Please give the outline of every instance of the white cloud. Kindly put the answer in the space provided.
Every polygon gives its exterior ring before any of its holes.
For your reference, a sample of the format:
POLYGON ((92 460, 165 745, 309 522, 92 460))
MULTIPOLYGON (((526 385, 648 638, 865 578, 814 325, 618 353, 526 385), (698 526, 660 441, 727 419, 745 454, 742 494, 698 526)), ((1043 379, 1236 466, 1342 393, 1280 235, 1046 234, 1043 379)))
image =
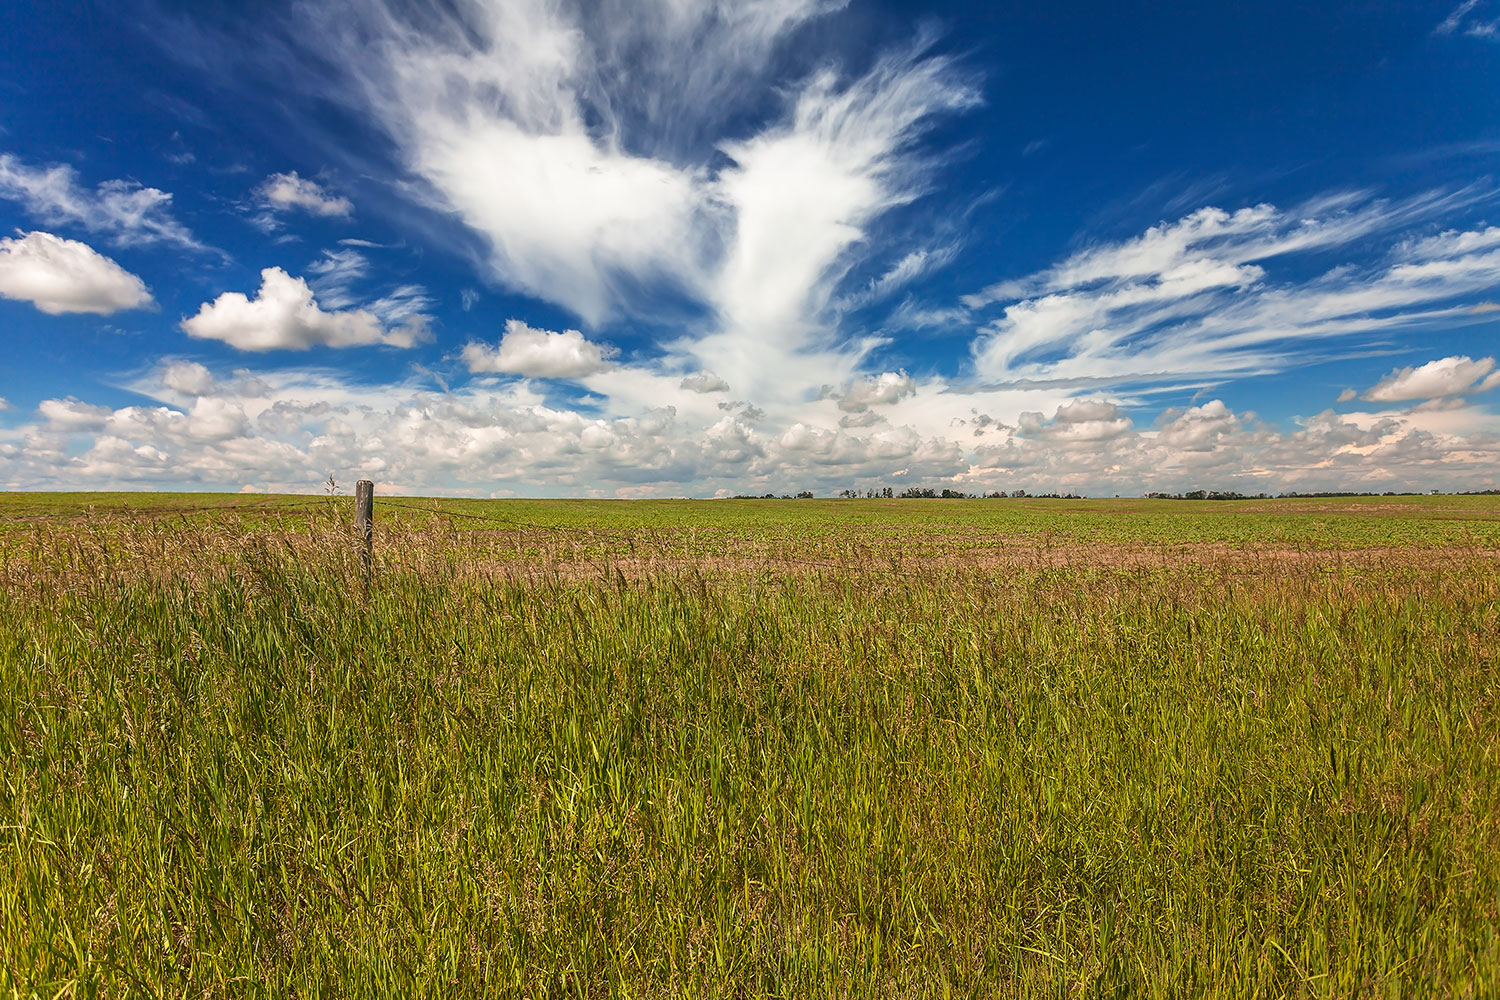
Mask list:
POLYGON ((87 404, 71 397, 65 399, 45 399, 38 407, 39 414, 54 427, 69 431, 79 430, 100 429, 104 427, 112 412, 109 408, 87 404))
POLYGON ((803 332, 825 304, 832 288, 823 280, 874 217, 915 197, 919 187, 901 153, 937 113, 967 108, 979 100, 973 91, 953 79, 951 64, 940 58, 924 58, 920 47, 885 57, 866 75, 847 84, 830 71, 815 75, 800 91, 789 122, 748 139, 723 145, 735 165, 718 178, 719 196, 734 209, 736 232, 716 288, 719 307, 730 330, 784 338, 803 332))
POLYGON ((249 429, 247 417, 241 406, 234 401, 216 398, 202 397, 195 400, 188 413, 188 432, 194 438, 201 440, 218 441, 241 436, 249 429))
POLYGON ((1436 34, 1443 35, 1452 34, 1461 26, 1465 19, 1479 4, 1481 0, 1463 0, 1434 30, 1436 34))
POLYGON ((22 203, 30 213, 50 225, 72 224, 110 236, 116 245, 164 243, 191 249, 203 249, 190 232, 171 215, 172 194, 125 180, 107 180, 91 191, 80 186, 76 171, 70 166, 32 167, 10 154, 0 154, 0 197, 22 203))
POLYGON ((324 250, 319 259, 309 264, 305 270, 312 276, 310 285, 322 307, 331 310, 346 310, 361 305, 388 326, 412 324, 423 327, 429 322, 428 313, 434 305, 424 286, 413 284, 399 286, 370 300, 356 288, 370 277, 371 271, 370 260, 356 249, 342 249, 334 251, 324 250))
POLYGON ((1217 399, 1185 410, 1164 412, 1159 422, 1162 426, 1158 436, 1159 441, 1181 452, 1203 453, 1215 450, 1229 437, 1244 426, 1244 420, 1232 412, 1226 404, 1217 399))
POLYGON ((324 306, 333 309, 343 309, 352 307, 360 300, 353 287, 370 275, 370 266, 368 258, 357 250, 345 249, 333 251, 324 250, 320 258, 306 266, 306 273, 312 275, 311 286, 324 306))
POLYGON ((1431 361, 1416 367, 1410 366, 1392 371, 1376 385, 1363 394, 1363 399, 1379 402, 1395 402, 1432 399, 1474 392, 1484 392, 1500 383, 1500 374, 1488 378, 1495 368, 1495 359, 1490 357, 1475 360, 1465 356, 1453 356, 1431 361))
POLYGON ((314 346, 343 347, 381 345, 408 348, 428 338, 426 321, 416 316, 402 326, 388 328, 374 312, 362 308, 330 312, 320 308, 305 280, 292 277, 280 268, 274 267, 261 271, 262 285, 254 300, 238 292, 226 292, 181 323, 183 331, 196 338, 218 340, 244 351, 305 350, 314 346))
POLYGON ((256 192, 264 205, 272 210, 285 211, 300 209, 313 215, 328 218, 349 218, 353 212, 353 205, 346 197, 330 195, 318 182, 300 177, 296 171, 279 173, 269 175, 256 192))
POLYGON ((432 307, 433 303, 425 288, 415 284, 399 286, 368 302, 365 307, 389 325, 412 324, 425 325, 428 321, 427 313, 432 307))
POLYGON ((695 284, 696 252, 702 249, 696 218, 705 209, 694 171, 657 156, 626 152, 617 136, 598 138, 588 126, 589 115, 611 115, 629 91, 592 94, 590 84, 600 86, 610 40, 588 35, 588 29, 648 22, 665 30, 671 22, 634 11, 613 21, 602 16, 584 19, 579 12, 542 0, 467 4, 419 30, 394 10, 381 10, 353 36, 345 7, 325 9, 332 37, 345 39, 339 53, 376 123, 396 141, 412 170, 430 186, 433 195, 489 241, 495 276, 513 287, 561 303, 593 323, 618 310, 624 284, 663 281, 686 286, 695 284))
MULTIPOLYGON (((527 495, 668 495, 811 490, 828 494, 847 487, 920 485, 976 491, 1023 488, 1031 492, 1138 493, 1153 490, 1473 489, 1500 485, 1500 416, 1457 396, 1440 407, 1381 413, 1317 413, 1284 432, 1216 399, 1162 414, 1150 427, 1137 427, 1124 400, 1012 391, 985 397, 983 418, 973 408, 976 397, 924 382, 867 426, 829 426, 827 401, 809 401, 801 417, 782 419, 680 390, 682 403, 646 407, 623 417, 579 412, 547 403, 533 382, 478 380, 451 392, 420 383, 366 384, 321 369, 209 372, 190 387, 213 386, 207 396, 188 395, 169 361, 124 387, 164 403, 111 409, 72 399, 47 400, 33 423, 0 428, 0 488, 203 485, 231 489, 246 483, 314 491, 330 469, 344 479, 358 474, 418 492, 487 494, 499 488, 527 495)), ((596 379, 631 375, 623 366, 596 379)))
POLYGON ((1059 407, 1052 418, 1048 419, 1038 412, 1022 412, 1018 420, 1019 436, 1047 441, 1090 442, 1103 442, 1116 438, 1130 430, 1133 421, 1120 413, 1117 405, 1107 401, 1078 400, 1059 407))
POLYGON ((48 314, 79 313, 108 315, 119 311, 146 307, 152 304, 152 297, 143 281, 85 244, 43 232, 29 232, 15 238, 0 238, 0 296, 29 302, 48 314))
POLYGON ((729 383, 719 376, 711 372, 701 371, 689 375, 683 378, 680 384, 681 388, 702 394, 725 392, 730 389, 729 383))
MULTIPOLYGON (((305 29, 344 72, 328 95, 350 106, 389 138, 432 205, 453 214, 484 240, 483 263, 499 283, 563 306, 594 327, 621 316, 653 318, 667 290, 710 318, 664 350, 663 370, 733 372, 736 389, 768 405, 802 399, 801 373, 819 368, 822 381, 843 382, 854 375, 869 346, 846 344, 829 323, 837 289, 858 258, 871 252, 868 236, 876 219, 927 191, 936 162, 915 142, 940 116, 974 106, 980 98, 950 59, 933 53, 926 35, 853 74, 791 56, 797 28, 844 5, 838 0, 776 0, 764 3, 666 0, 481 0, 413 14, 405 5, 378 0, 352 16, 346 5, 314 2, 301 8, 305 29)), ((917 250, 861 294, 884 296, 945 261, 950 249, 917 250)))
POLYGON ((615 353, 613 348, 588 341, 578 329, 555 332, 533 328, 518 319, 510 319, 497 347, 470 342, 460 354, 469 371, 477 373, 501 373, 540 378, 579 378, 608 370, 612 366, 608 359, 615 353))
POLYGON ((1482 0, 1463 0, 1434 30, 1434 34, 1442 36, 1451 35, 1459 31, 1468 36, 1490 41, 1500 40, 1500 18, 1486 18, 1470 16, 1482 7, 1482 0))
POLYGON ((877 278, 871 280, 864 290, 846 301, 846 306, 857 307, 882 300, 914 281, 951 262, 957 255, 959 249, 956 244, 932 249, 919 249, 908 253, 877 278))
POLYGON ((200 363, 187 361, 173 361, 164 365, 160 373, 161 382, 167 388, 187 396, 197 397, 205 396, 214 391, 217 385, 216 381, 208 369, 200 363))
POLYGON ((1355 196, 1331 197, 1287 213, 1268 204, 1232 212, 1206 208, 1130 240, 1093 245, 1053 267, 1021 279, 998 284, 964 300, 973 311, 1008 301, 1000 316, 986 323, 974 345, 976 369, 995 380, 1107 380, 1157 383, 1279 370, 1311 343, 1355 335, 1484 320, 1461 300, 1500 284, 1500 231, 1449 232, 1416 242, 1396 243, 1385 263, 1375 267, 1335 267, 1310 280, 1275 282, 1270 269, 1283 257, 1332 248, 1450 209, 1475 195, 1428 194, 1397 203, 1371 202, 1355 196))
POLYGON ((838 397, 838 408, 851 413, 863 412, 873 406, 889 406, 914 393, 916 389, 916 383, 905 371, 899 372, 888 372, 856 381, 838 397))

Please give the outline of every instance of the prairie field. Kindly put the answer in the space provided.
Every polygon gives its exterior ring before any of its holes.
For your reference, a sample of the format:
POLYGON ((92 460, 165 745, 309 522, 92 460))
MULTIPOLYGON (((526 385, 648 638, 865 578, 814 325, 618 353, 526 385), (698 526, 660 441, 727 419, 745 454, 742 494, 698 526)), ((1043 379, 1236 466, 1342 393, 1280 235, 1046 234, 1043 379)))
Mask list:
POLYGON ((373 566, 364 571, 348 497, 124 494, 0 495, 0 995, 11 997, 1500 997, 1500 497, 1335 498, 1220 502, 1109 500, 476 501, 377 497, 373 566))

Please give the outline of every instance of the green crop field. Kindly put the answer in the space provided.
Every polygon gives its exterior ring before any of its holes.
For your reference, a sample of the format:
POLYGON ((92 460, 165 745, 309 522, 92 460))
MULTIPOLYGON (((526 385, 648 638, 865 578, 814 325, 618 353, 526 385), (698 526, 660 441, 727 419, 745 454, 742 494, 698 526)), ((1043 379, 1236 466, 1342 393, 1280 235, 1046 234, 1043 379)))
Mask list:
POLYGON ((1245 501, 491 501, 378 498, 374 568, 363 574, 347 498, 183 495, 0 495, 0 965, 0 995, 19 997, 1397 997, 1500 996, 1500 497, 1446 497, 1245 501))

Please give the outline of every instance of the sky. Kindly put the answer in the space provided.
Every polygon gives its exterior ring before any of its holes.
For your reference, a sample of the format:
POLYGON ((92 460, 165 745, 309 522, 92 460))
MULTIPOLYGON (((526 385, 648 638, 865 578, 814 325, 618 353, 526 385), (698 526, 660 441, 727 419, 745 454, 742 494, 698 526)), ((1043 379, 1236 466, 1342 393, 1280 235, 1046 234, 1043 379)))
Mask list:
POLYGON ((1153 491, 1477 490, 1500 484, 1500 0, 1310 4, 902 3, 871 0, 7 0, 0 24, 0 489, 295 491, 370 477, 383 493, 632 498, 919 488, 1133 496, 1153 491))

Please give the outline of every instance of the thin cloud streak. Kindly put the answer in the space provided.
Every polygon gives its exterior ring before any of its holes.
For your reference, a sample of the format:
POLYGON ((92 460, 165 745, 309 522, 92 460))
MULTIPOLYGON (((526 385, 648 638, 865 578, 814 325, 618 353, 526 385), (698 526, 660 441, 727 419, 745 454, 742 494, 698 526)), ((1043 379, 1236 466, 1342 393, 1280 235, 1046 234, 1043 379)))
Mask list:
POLYGON ((93 191, 80 184, 76 169, 63 163, 46 167, 29 165, 11 154, 0 154, 0 197, 21 203, 29 213, 49 225, 78 225, 87 231, 107 235, 115 245, 145 245, 159 243, 191 250, 205 249, 171 213, 172 194, 131 181, 115 179, 102 182, 93 191))
POLYGON ((1309 280, 1274 280, 1282 260, 1311 252, 1330 252, 1370 236, 1448 214, 1455 202, 1470 203, 1490 197, 1473 190, 1454 193, 1434 192, 1400 202, 1365 201, 1356 196, 1332 196, 1289 213, 1266 204, 1231 212, 1209 207, 1125 241, 1091 246, 1046 271, 988 288, 963 300, 975 312, 1008 301, 1001 315, 982 326, 974 347, 974 365, 980 377, 994 381, 1084 379, 1154 381, 1281 370, 1308 346, 1355 335, 1443 324, 1453 327, 1486 319, 1459 301, 1500 285, 1500 230, 1444 233, 1416 241, 1395 241, 1383 264, 1372 267, 1337 266, 1309 280))

